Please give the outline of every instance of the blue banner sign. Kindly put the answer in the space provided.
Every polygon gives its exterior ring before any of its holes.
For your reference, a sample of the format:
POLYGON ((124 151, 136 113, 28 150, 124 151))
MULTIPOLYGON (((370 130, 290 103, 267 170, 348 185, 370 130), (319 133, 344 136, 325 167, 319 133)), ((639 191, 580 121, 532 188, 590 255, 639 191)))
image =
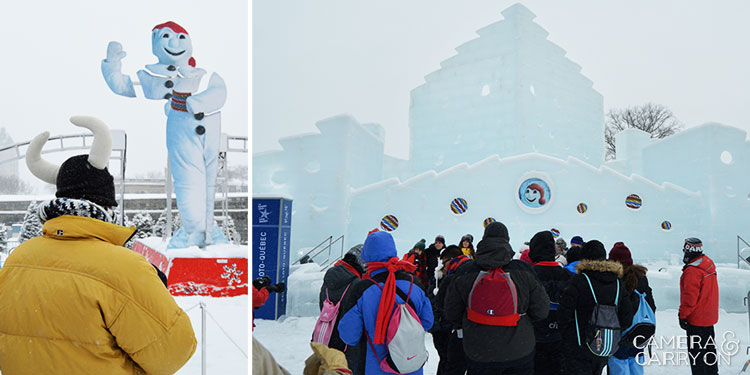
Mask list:
MULTIPOLYGON (((268 276, 273 284, 281 282, 286 283, 289 272, 292 201, 284 198, 253 198, 251 207, 252 215, 252 279, 268 276)), ((286 313, 286 307, 287 293, 270 293, 268 299, 265 304, 253 312, 254 318, 275 320, 286 313)))

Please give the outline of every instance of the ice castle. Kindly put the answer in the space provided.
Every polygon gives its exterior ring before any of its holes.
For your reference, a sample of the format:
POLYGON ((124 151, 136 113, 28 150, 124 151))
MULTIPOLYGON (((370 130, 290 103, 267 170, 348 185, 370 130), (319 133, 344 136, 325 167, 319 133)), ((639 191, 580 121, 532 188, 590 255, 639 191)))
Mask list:
POLYGON ((407 252, 421 237, 429 240, 442 233, 449 243, 456 243, 464 233, 472 233, 478 242, 485 223, 496 219, 508 225, 514 249, 540 230, 549 229, 568 240, 575 235, 602 241, 608 249, 618 240, 627 243, 637 261, 681 259, 682 240, 690 235, 702 238, 707 252, 720 262, 736 262, 737 235, 750 239, 750 143, 744 130, 716 123, 698 125, 662 140, 651 139, 647 133, 630 129, 616 135, 617 160, 604 162, 604 101, 577 64, 567 58, 563 49, 547 40, 548 33, 533 21, 535 14, 518 3, 501 12, 504 19, 478 30, 478 37, 456 48, 457 54, 442 62, 440 69, 425 76, 425 83, 412 90, 409 120, 410 156, 407 161, 384 154, 384 128, 377 124, 363 124, 345 114, 317 122, 318 132, 279 139, 283 150, 253 154, 253 196, 283 196, 293 198, 292 235, 292 260, 298 250, 316 245, 326 237, 344 235, 347 247, 364 241, 365 234, 374 228, 391 231, 401 252, 407 252))

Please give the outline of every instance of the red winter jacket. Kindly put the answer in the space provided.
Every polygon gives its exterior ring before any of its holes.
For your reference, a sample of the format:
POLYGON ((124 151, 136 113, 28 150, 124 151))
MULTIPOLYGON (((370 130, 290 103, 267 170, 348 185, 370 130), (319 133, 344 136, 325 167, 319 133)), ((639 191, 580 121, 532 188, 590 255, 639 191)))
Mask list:
MULTIPOLYGON (((265 303, 269 296, 268 290, 264 287, 259 290, 251 286, 250 289, 252 289, 252 302, 251 302, 253 310, 260 307, 265 303)), ((255 326, 254 323, 254 316, 253 319, 253 327, 252 325, 253 331, 255 326)))
POLYGON ((711 259, 704 255, 690 261, 687 265, 683 267, 683 271, 680 281, 680 296, 679 319, 686 319, 690 325, 703 327, 712 326, 718 322, 719 294, 717 279, 716 267, 711 259))

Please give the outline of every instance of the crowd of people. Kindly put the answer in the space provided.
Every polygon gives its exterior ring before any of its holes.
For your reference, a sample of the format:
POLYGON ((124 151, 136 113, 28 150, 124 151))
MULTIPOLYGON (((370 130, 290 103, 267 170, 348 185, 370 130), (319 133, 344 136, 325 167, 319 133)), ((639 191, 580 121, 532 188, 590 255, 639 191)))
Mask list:
MULTIPOLYGON (((391 233, 373 230, 363 243, 354 247, 326 273, 320 293, 321 314, 312 337, 312 342, 343 353, 349 373, 366 375, 399 373, 422 374, 426 357, 424 331, 429 332, 438 355, 437 375, 530 374, 601 374, 605 366, 609 374, 643 374, 645 344, 655 331, 655 303, 645 267, 634 263, 631 251, 624 242, 615 242, 608 252, 602 241, 573 236, 569 245, 555 233, 545 230, 536 233, 518 254, 511 248, 509 231, 500 221, 486 225, 482 238, 475 246, 471 234, 463 235, 457 244, 447 245, 444 236, 438 234, 428 247, 422 238, 400 259, 391 233)), ((684 266, 680 284, 679 324, 687 332, 692 374, 718 374, 716 366, 707 356, 715 353, 713 325, 718 321, 718 288, 714 263, 703 252, 702 241, 688 237, 683 244, 684 266)))

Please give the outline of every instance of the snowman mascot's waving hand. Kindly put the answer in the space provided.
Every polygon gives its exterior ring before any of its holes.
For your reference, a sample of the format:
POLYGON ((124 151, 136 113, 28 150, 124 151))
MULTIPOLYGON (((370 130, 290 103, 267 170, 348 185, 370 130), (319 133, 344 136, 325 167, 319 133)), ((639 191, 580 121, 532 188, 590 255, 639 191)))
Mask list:
MULTIPOLYGON (((214 243, 227 241, 220 229, 213 225, 214 198, 221 129, 221 116, 219 111, 226 101, 226 87, 222 78, 214 72, 210 77, 205 91, 197 92, 206 71, 197 67, 192 52, 191 38, 183 27, 171 21, 155 26, 152 31, 152 51, 159 63, 147 65, 136 73, 146 99, 166 100, 165 111, 167 116, 166 137, 170 166, 173 178, 177 202, 183 227, 174 235, 168 247, 185 247, 195 245, 201 247, 214 243)), ((129 76, 121 73, 121 61, 126 55, 120 43, 113 41, 108 44, 106 59, 102 61, 101 67, 104 78, 110 89, 116 94, 128 97, 136 97, 134 83, 129 76)))

